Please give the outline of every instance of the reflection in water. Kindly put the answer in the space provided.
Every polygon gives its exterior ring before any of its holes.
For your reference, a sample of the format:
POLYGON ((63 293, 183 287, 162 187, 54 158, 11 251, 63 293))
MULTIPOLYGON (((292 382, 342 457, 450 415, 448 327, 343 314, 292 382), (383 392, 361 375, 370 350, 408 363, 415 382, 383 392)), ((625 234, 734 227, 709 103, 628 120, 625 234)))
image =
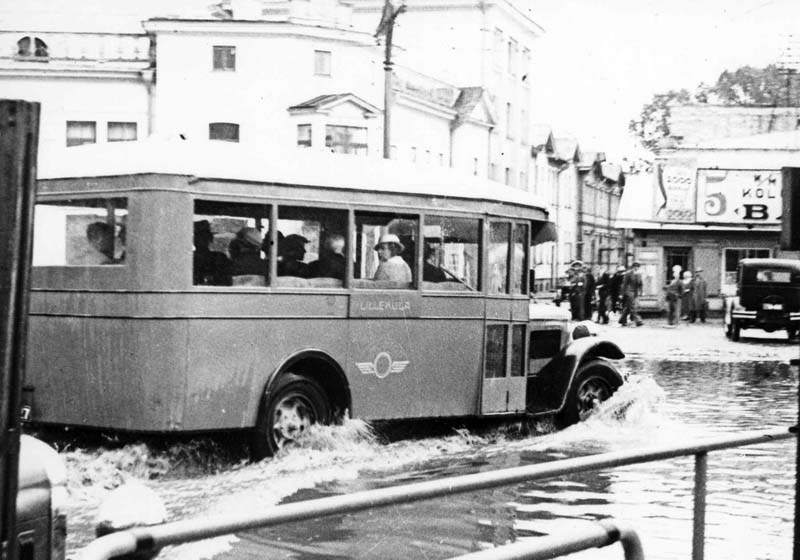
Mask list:
MULTIPOLYGON (((568 476, 505 488, 346 515, 249 533, 236 545, 229 558, 276 556, 301 559, 378 558, 447 558, 486 547, 549 534, 570 534, 597 519, 612 517, 631 522, 642 537, 647 558, 688 558, 691 551, 693 492, 693 457, 568 476)), ((488 444, 481 450, 420 463, 412 471, 384 469, 374 465, 356 479, 318 485, 315 489, 291 496, 290 501, 460 474, 542 462, 608 451, 636 449, 651 445, 680 443, 694 438, 793 425, 797 416, 795 374, 787 364, 772 362, 717 363, 703 362, 661 362, 630 360, 622 364, 632 380, 601 413, 584 423, 551 435, 488 444)), ((706 558, 777 560, 791 557, 793 521, 795 442, 788 441, 713 453, 709 457, 706 540, 706 558)), ((616 547, 576 554, 573 558, 620 558, 621 550, 616 547)))

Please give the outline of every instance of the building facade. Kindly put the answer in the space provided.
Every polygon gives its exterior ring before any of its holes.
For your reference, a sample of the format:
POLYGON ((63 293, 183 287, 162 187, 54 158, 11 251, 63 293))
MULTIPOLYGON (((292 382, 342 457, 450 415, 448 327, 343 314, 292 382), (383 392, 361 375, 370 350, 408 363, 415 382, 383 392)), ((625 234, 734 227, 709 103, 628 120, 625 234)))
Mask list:
MULTIPOLYGON (((376 158, 383 154, 383 49, 374 36, 384 1, 294 0, 227 0, 215 5, 191 1, 159 3, 147 2, 127 8, 124 17, 112 18, 101 4, 87 4, 98 13, 61 30, 32 7, 31 17, 11 17, 16 28, 0 32, 0 81, 5 95, 42 102, 41 157, 83 143, 142 139, 150 135, 245 142, 263 147, 265 154, 291 146, 338 151, 376 158)), ((530 117, 530 66, 532 43, 542 30, 510 1, 412 2, 399 18, 395 36, 394 102, 391 156, 424 165, 451 167, 527 189, 530 181, 530 146, 527 139, 530 117)))
POLYGON ((721 309, 723 296, 735 294, 737 264, 744 257, 778 257, 797 258, 799 254, 780 250, 781 212, 781 167, 800 165, 800 135, 796 132, 775 133, 701 141, 696 145, 660 151, 654 175, 629 176, 616 225, 626 229, 629 256, 641 262, 645 288, 643 306, 658 309, 664 306, 664 288, 676 264, 683 270, 702 270, 708 285, 710 309, 721 309))

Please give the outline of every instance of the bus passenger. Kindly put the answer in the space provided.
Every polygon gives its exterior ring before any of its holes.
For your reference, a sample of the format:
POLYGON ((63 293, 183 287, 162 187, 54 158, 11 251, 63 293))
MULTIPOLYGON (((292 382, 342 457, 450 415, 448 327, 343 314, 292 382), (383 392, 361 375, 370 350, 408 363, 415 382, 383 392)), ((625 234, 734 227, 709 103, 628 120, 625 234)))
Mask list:
POLYGON ((410 284, 412 281, 412 273, 410 268, 404 259, 400 256, 404 248, 397 235, 388 233, 381 236, 378 243, 374 249, 378 254, 380 263, 378 266, 373 279, 376 280, 387 280, 410 284))
POLYGON ((325 246, 317 261, 310 263, 308 268, 309 278, 332 278, 344 281, 346 266, 346 258, 344 254, 345 244, 345 237, 340 233, 330 233, 325 240, 325 246))
POLYGON ((194 223, 194 244, 195 248, 193 260, 193 285, 231 285, 231 262, 223 252, 209 250, 214 237, 210 227, 210 223, 205 219, 194 223))
POLYGON ((256 228, 248 227, 243 227, 237 232, 236 236, 231 242, 229 246, 229 251, 232 259, 231 276, 254 275, 258 275, 266 277, 267 271, 267 262, 260 256, 262 241, 261 234, 256 228))
POLYGON ((277 268, 278 276, 290 276, 304 278, 309 278, 308 264, 304 262, 306 252, 305 247, 309 239, 297 234, 291 234, 279 241, 278 248, 279 259, 277 268))
POLYGON ((87 264, 117 264, 124 259, 124 255, 119 259, 115 259, 114 248, 114 227, 104 222, 97 221, 88 225, 86 231, 87 239, 94 252, 90 257, 91 262, 87 264))
POLYGON ((431 244, 425 244, 425 258, 423 264, 423 281, 427 282, 440 283, 449 280, 443 269, 438 266, 435 262, 435 247, 431 244))

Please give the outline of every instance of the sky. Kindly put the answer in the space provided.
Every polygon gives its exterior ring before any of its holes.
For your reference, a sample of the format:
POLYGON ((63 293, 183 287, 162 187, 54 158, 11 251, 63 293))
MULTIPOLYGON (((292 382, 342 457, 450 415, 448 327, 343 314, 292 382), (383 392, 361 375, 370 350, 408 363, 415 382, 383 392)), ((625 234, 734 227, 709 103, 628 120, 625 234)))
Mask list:
POLYGON ((791 42, 800 50, 800 0, 520 0, 519 2, 546 31, 534 50, 534 112, 537 121, 552 126, 557 135, 574 135, 583 149, 604 151, 612 157, 634 154, 636 150, 627 130, 628 123, 656 93, 684 87, 693 90, 700 82, 713 83, 724 69, 734 70, 743 65, 762 66, 776 62, 791 42))

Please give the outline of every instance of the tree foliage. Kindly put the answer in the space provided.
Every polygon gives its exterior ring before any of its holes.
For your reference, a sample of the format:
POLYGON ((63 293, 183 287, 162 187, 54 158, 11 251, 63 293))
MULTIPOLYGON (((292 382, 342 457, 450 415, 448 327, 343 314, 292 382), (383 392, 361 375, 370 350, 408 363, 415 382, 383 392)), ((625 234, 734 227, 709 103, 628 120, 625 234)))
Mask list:
POLYGON ((671 105, 707 104, 727 106, 798 106, 797 75, 784 73, 776 65, 770 65, 765 68, 745 66, 733 71, 726 70, 721 73, 714 85, 701 84, 692 92, 686 89, 674 90, 655 94, 650 102, 644 105, 638 118, 631 120, 628 129, 637 136, 646 148, 653 149, 664 139, 670 136, 669 121, 671 105))

